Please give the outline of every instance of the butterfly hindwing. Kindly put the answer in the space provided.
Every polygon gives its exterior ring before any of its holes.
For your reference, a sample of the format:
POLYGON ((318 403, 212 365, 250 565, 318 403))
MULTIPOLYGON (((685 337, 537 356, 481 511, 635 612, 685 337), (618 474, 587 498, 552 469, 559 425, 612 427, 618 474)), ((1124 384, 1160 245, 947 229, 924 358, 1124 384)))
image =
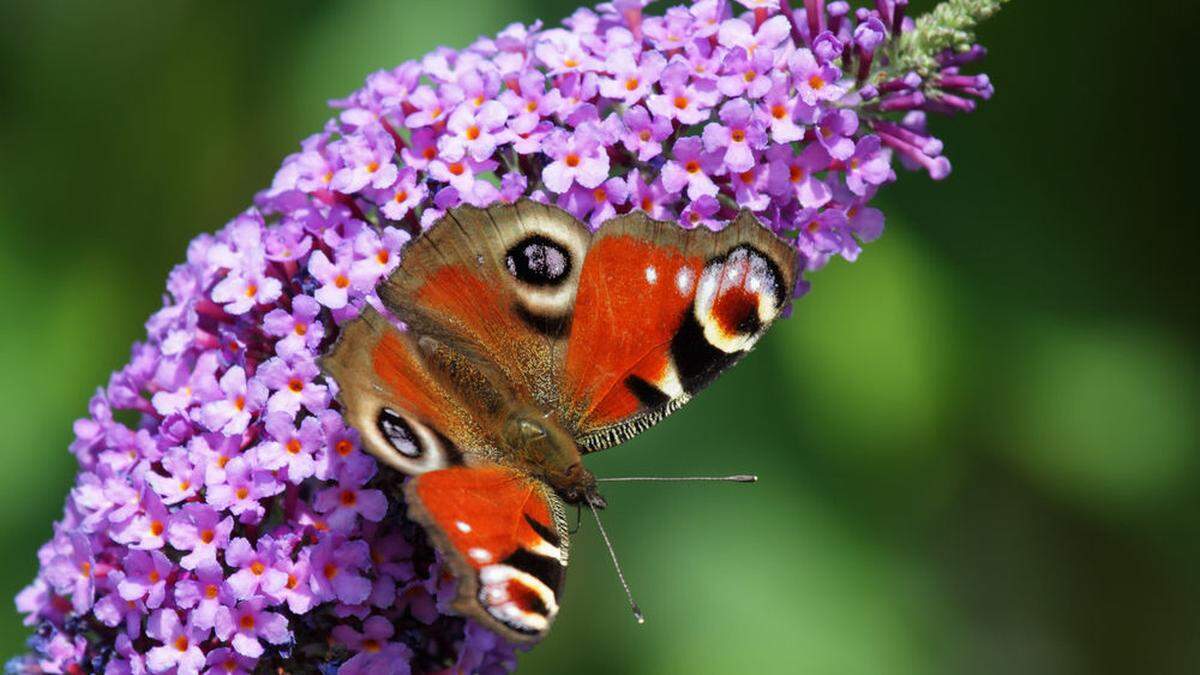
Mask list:
POLYGON ((409 475, 445 468, 462 462, 461 449, 477 447, 487 443, 484 432, 469 409, 440 382, 436 372, 430 370, 413 335, 400 331, 369 305, 361 316, 345 325, 334 348, 321 359, 321 366, 338 384, 338 398, 345 420, 358 430, 364 447, 384 463, 409 475))
POLYGON ((455 609, 478 620, 513 641, 530 642, 543 638, 556 616, 568 557, 568 536, 562 502, 544 484, 509 468, 492 465, 475 467, 454 467, 423 474, 407 481, 405 488, 410 517, 424 525, 458 579, 455 609))

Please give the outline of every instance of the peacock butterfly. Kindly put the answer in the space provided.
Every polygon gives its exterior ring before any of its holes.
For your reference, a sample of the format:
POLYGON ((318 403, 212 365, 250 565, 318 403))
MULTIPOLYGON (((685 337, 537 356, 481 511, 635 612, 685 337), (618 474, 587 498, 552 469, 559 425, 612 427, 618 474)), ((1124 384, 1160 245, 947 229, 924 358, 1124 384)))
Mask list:
POLYGON ((377 290, 385 308, 408 328, 402 331, 372 307, 348 323, 320 365, 337 383, 344 416, 360 433, 364 446, 383 463, 411 477, 403 486, 410 517, 422 524, 459 581, 454 608, 513 641, 532 642, 544 637, 556 616, 568 557, 567 505, 604 506, 595 477, 582 465, 582 456, 619 443, 662 420, 748 352, 789 302, 796 282, 795 251, 745 211, 723 231, 689 230, 636 212, 611 219, 593 233, 573 216, 555 207, 525 200, 512 205, 454 209, 406 247, 400 265, 377 290))

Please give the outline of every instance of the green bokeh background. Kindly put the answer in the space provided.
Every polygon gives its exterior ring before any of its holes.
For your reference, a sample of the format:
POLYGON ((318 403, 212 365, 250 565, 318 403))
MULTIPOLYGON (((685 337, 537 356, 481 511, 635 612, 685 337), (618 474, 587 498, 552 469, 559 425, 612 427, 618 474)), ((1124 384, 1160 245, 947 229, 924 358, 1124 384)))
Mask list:
MULTIPOLYGON (((549 640, 521 660, 524 672, 908 674, 1197 672, 1200 662, 1200 389, 1198 349, 1194 124, 1183 121, 1194 80, 1182 72, 1198 18, 1190 2, 1055 2, 1016 0, 982 31, 998 96, 974 116, 935 121, 957 169, 944 184, 907 173, 878 200, 889 216, 887 233, 855 264, 836 263, 812 277, 813 291, 745 363, 660 427, 590 463, 600 475, 741 472, 761 473, 758 486, 613 486, 607 522, 648 622, 635 626, 591 524, 578 537, 564 610, 549 640)), ((446 44, 459 47, 514 20, 556 22, 573 8, 563 0, 285 1, 238 3, 63 0, 0 0, 0 365, 0 530, 8 553, 0 558, 0 598, 11 598, 30 578, 73 477, 70 425, 111 370, 123 364, 190 237, 221 226, 267 184, 283 156, 330 115, 324 103, 357 87, 367 73, 446 44)), ((11 604, 0 611, 0 656, 19 652, 25 632, 11 604)))

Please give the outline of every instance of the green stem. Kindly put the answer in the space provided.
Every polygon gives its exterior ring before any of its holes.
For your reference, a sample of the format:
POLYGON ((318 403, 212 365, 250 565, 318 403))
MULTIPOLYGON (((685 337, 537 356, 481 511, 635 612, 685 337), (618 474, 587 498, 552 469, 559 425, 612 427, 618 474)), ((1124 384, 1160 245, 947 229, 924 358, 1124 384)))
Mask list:
POLYGON ((924 77, 936 71, 938 66, 935 56, 946 49, 965 50, 975 42, 974 30, 981 22, 996 13, 1007 0, 946 0, 916 20, 914 30, 907 32, 894 42, 890 49, 888 70, 897 75, 913 71, 924 77))

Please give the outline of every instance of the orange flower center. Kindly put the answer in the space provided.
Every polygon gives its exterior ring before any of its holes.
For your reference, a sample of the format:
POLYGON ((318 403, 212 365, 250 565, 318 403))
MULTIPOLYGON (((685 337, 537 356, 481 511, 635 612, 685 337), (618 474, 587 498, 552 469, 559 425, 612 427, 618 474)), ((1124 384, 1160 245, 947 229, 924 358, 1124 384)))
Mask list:
POLYGON ((213 530, 207 529, 200 532, 200 539, 203 543, 208 544, 212 543, 215 538, 215 534, 213 530))
POLYGON ((81 576, 86 577, 90 576, 92 569, 92 565, 89 561, 85 561, 79 564, 79 569, 81 576))
POLYGON ((297 577, 293 574, 288 574, 286 586, 289 589, 295 589, 298 585, 299 581, 297 577))
POLYGON ((593 193, 595 202, 602 202, 607 201, 607 194, 605 188, 596 188, 593 193))
POLYGON ((334 284, 337 288, 342 289, 346 289, 349 285, 349 279, 345 275, 339 274, 334 280, 334 284))
POLYGON ((323 569, 323 573, 326 579, 331 580, 336 577, 339 573, 339 568, 332 563, 327 563, 323 569))
POLYGON ((478 126, 472 125, 466 129, 465 134, 468 140, 475 140, 479 138, 481 132, 478 126))
POLYGON ((688 98, 683 96, 676 96, 673 102, 676 108, 682 110, 687 108, 690 102, 688 98))
POLYGON ((460 162, 456 162, 449 165, 448 169, 451 174, 457 176, 464 174, 465 169, 464 165, 460 162))
POLYGON ((378 170, 380 166, 378 162, 372 161, 366 166, 368 173, 374 173, 378 170))
POLYGON ((245 297, 251 298, 255 297, 258 291, 257 284, 251 283, 246 286, 245 293, 245 297))
POLYGON ((803 168, 798 166, 791 166, 789 169, 789 177, 792 183, 798 182, 804 179, 805 175, 805 172, 803 168))
POLYGON ((244 410, 246 402, 244 396, 239 395, 235 399, 234 403, 235 407, 239 412, 244 410))
POLYGON ((538 104, 536 100, 531 100, 527 102, 525 107, 526 111, 531 113, 537 111, 538 104))
POLYGON ((744 73, 743 77, 745 82, 750 82, 756 79, 757 74, 753 70, 749 70, 744 73))
POLYGON ((748 170, 737 175, 743 183, 750 183, 754 178, 754 174, 753 170, 748 170))
POLYGON ((188 640, 186 636, 181 635, 175 640, 174 645, 177 650, 181 652, 185 652, 189 649, 190 645, 188 640))
POLYGON ((159 520, 153 520, 150 524, 150 532, 155 536, 159 536, 164 532, 165 526, 163 522, 159 520))
POLYGON ((300 393, 304 388, 304 383, 298 379, 294 378, 289 381, 288 387, 291 391, 295 393, 300 393))
POLYGON ((390 253, 386 249, 382 249, 377 252, 376 256, 376 260, 381 264, 385 265, 389 262, 390 258, 390 253))
POLYGON ((381 651, 381 644, 375 639, 368 638, 363 641, 362 645, 364 651, 373 654, 381 651))
POLYGON ((255 620, 254 616, 250 614, 245 614, 247 615, 243 615, 239 621, 241 628, 245 630, 252 630, 255 626, 255 620))
POLYGON ((569 153, 565 158, 565 162, 569 167, 574 168, 578 166, 580 162, 580 157, 574 153, 569 153))
POLYGON ((344 457, 350 454, 353 449, 353 444, 346 439, 342 439, 336 443, 335 448, 336 452, 341 456, 344 457))
POLYGON ((772 116, 776 119, 784 119, 787 113, 786 106, 779 104, 775 104, 777 105, 772 106, 770 110, 772 116))
POLYGON ((405 190, 400 190, 395 193, 394 198, 395 203, 402 203, 408 200, 408 192, 405 190))
POLYGON ((811 88, 815 90, 819 90, 823 88, 826 84, 825 80, 819 75, 815 74, 808 79, 808 83, 811 88))
POLYGON ((746 134, 744 130, 740 129, 736 129, 731 132, 731 137, 734 142, 740 143, 745 141, 746 134))
POLYGON ((249 489, 246 487, 239 487, 235 492, 238 499, 246 499, 249 495, 249 489))
POLYGON ((689 173, 695 173, 699 172, 700 168, 698 161, 694 160, 690 160, 685 165, 685 170, 689 173))
POLYGON ((355 491, 351 490, 343 490, 340 495, 340 501, 343 506, 350 507, 355 505, 357 501, 357 495, 355 491))
POLYGON ((299 454, 302 448, 301 442, 295 438, 291 438, 285 445, 287 452, 294 455, 299 454))
POLYGON ((640 82, 638 78, 628 78, 625 83, 625 87, 627 91, 634 91, 640 86, 640 82))
POLYGON ((429 160, 433 159, 436 155, 436 149, 432 146, 428 146, 422 151, 422 155, 424 159, 429 160))
POLYGON ((648 130, 641 130, 638 135, 643 142, 648 142, 651 138, 651 132, 648 130))
POLYGON ((579 61, 571 57, 564 58, 564 66, 568 68, 574 68, 579 65, 579 61))
POLYGON ((205 588, 204 594, 206 599, 216 599, 219 594, 219 589, 218 585, 214 584, 208 584, 205 588))
POLYGON ((265 564, 259 561, 255 561, 250 567, 251 572, 256 576, 260 576, 264 573, 266 568, 265 564))

